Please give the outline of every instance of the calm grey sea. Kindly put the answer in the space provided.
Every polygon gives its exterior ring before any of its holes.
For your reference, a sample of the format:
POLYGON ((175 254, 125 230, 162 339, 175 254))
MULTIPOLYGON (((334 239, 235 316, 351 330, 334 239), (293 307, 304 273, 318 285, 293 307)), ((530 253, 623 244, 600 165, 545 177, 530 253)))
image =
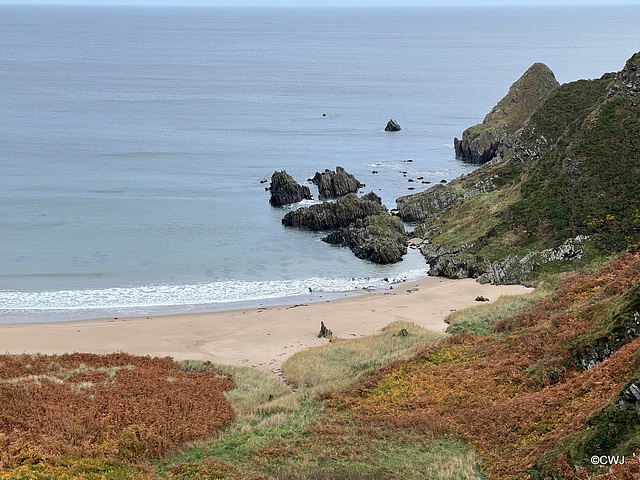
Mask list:
POLYGON ((308 292, 337 292, 381 284, 379 280, 423 276, 427 266, 414 250, 400 265, 381 267, 356 259, 349 251, 322 243, 319 234, 284 229, 279 222, 287 209, 270 208, 262 180, 284 168, 302 183, 317 171, 343 165, 393 208, 397 197, 410 192, 408 178, 422 177, 434 183, 472 170, 453 157, 452 138, 479 121, 533 62, 546 62, 561 83, 619 70, 640 45, 640 7, 449 8, 369 10, 327 9, 244 9, 0 6, 0 322, 88 317, 116 312, 142 314, 210 308, 212 304, 298 295, 308 292), (401 133, 385 133, 384 126, 391 117, 403 127, 401 133))

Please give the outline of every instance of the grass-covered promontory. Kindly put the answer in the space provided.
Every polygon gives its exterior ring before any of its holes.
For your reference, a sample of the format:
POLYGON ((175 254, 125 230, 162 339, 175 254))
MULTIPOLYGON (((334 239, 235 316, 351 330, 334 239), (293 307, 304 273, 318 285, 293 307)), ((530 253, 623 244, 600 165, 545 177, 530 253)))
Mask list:
POLYGON ((449 184, 399 199, 400 214, 408 220, 419 221, 415 232, 442 250, 474 256, 475 260, 498 261, 510 255, 524 256, 528 253, 556 247, 566 240, 581 235, 589 237, 587 249, 592 258, 622 251, 640 240, 640 98, 640 53, 633 56, 618 74, 607 74, 599 79, 577 81, 558 86, 523 124, 505 157, 498 157, 470 174, 455 180, 449 184))

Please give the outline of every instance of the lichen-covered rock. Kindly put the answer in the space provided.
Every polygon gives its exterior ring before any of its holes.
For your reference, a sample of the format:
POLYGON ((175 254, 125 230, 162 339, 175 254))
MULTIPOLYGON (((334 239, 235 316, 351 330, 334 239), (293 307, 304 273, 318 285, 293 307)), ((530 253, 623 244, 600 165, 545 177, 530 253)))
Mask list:
POLYGON ((496 158, 504 158, 510 155, 513 151, 517 131, 522 128, 528 118, 544 101, 559 84, 551 70, 543 64, 535 63, 511 86, 507 95, 502 99, 498 103, 485 118, 482 123, 469 128, 463 132, 461 140, 454 138, 454 147, 457 158, 472 163, 481 164, 486 163, 496 158))
POLYGON ((306 199, 313 199, 309 188, 298 184, 285 170, 274 172, 271 178, 271 182, 268 189, 271 193, 270 202, 271 206, 281 206, 296 203, 306 199))
POLYGON ((349 225, 359 219, 362 219, 368 216, 387 212, 386 207, 374 201, 359 198, 353 193, 340 198, 335 202, 325 202, 307 207, 303 207, 287 213, 282 220, 282 224, 289 227, 295 227, 313 231, 338 229, 349 225))
POLYGON ((399 219, 385 212, 357 220, 348 226, 330 233, 323 241, 333 244, 349 247, 358 258, 365 259, 380 264, 398 263, 407 252, 407 239, 403 224, 399 219))
POLYGON ((430 265, 429 275, 438 276, 454 279, 475 278, 484 273, 484 261, 480 258, 474 255, 464 253, 460 254, 448 254, 438 257, 431 263, 427 260, 430 265))
POLYGON ((311 180, 318 188, 319 200, 329 199, 333 199, 341 197, 350 193, 357 193, 360 188, 365 186, 356 179, 355 176, 346 172, 343 167, 337 166, 335 172, 328 169, 321 173, 317 172, 311 180))

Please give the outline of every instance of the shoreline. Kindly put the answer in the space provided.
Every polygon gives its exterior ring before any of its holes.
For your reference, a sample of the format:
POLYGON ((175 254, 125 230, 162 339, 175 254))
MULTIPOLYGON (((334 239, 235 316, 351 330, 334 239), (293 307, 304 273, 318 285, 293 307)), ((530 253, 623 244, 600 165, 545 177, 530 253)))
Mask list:
POLYGON ((318 301, 265 306, 207 312, 174 314, 156 316, 110 317, 54 322, 0 324, 0 353, 27 354, 58 354, 78 352, 102 354, 117 352, 163 357, 169 356, 179 360, 207 360, 214 363, 251 366, 277 375, 286 359, 294 353, 315 346, 327 343, 326 339, 316 338, 322 320, 336 337, 348 339, 374 334, 393 321, 406 320, 434 331, 445 332, 447 325, 444 321, 449 312, 477 304, 475 297, 481 295, 493 301, 502 295, 524 294, 533 290, 521 285, 499 286, 480 284, 473 279, 454 280, 428 276, 415 280, 394 284, 392 289, 370 292, 355 292, 344 297, 318 301))

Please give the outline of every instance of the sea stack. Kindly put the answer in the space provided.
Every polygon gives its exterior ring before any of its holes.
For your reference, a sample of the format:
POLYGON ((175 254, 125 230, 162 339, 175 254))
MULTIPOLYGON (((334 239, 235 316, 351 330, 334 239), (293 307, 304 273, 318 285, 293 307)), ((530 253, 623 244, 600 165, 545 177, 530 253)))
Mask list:
POLYGON ((298 184, 285 170, 274 172, 271 178, 271 183, 268 189, 271 193, 270 204, 273 206, 281 206, 296 203, 306 199, 312 199, 312 196, 309 187, 298 184))
POLYGON ((400 131, 401 129, 400 125, 395 121, 392 119, 390 119, 385 128, 385 131, 396 132, 396 131, 400 131))

